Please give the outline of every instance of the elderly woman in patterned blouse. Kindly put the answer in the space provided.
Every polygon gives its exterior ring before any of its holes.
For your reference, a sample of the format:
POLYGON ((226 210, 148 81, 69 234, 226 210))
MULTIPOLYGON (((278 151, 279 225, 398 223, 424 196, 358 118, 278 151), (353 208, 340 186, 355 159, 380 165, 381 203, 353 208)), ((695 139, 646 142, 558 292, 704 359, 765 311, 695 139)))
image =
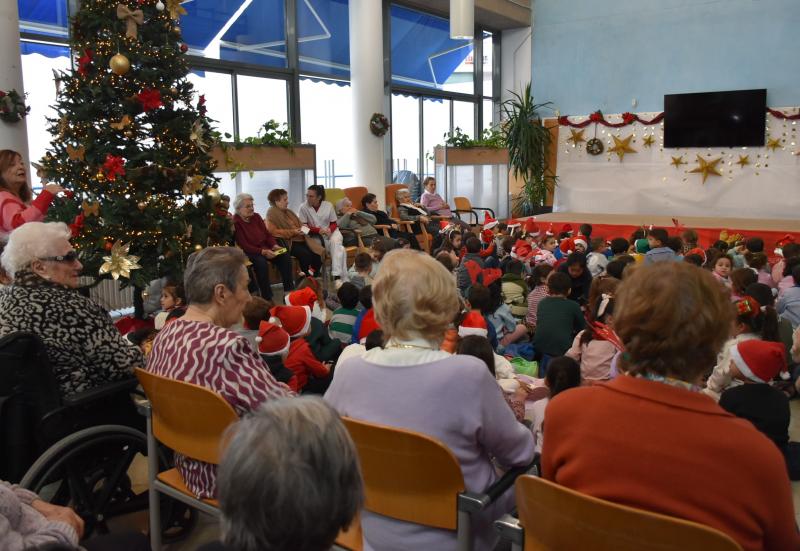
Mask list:
POLYGON ((62 395, 66 396, 93 388, 108 382, 132 376, 132 368, 143 365, 141 351, 124 339, 113 325, 107 312, 97 304, 76 291, 82 266, 75 251, 69 241, 72 233, 64 223, 28 222, 13 231, 0 259, 6 272, 14 278, 12 284, 0 290, 0 337, 14 332, 25 331, 37 334, 43 341, 62 395))
MULTIPOLYGON (((294 395, 288 387, 274 379, 268 367, 246 337, 230 330, 231 326, 241 321, 244 307, 250 299, 248 288, 249 277, 245 265, 247 256, 240 250, 230 247, 210 247, 190 255, 184 275, 184 286, 188 305, 185 315, 168 324, 156 337, 148 361, 147 369, 156 374, 206 387, 222 395, 240 416, 255 410, 267 400, 294 395)), ((175 454, 176 465, 190 491, 200 498, 214 498, 216 491, 216 466, 175 454)))

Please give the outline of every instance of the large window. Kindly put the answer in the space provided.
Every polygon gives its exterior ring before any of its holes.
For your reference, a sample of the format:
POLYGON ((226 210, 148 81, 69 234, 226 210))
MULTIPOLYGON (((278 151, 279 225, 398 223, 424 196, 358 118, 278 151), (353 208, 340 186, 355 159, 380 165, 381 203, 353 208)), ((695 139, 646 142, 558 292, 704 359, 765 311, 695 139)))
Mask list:
POLYGON ((196 93, 205 97, 209 117, 214 120, 214 124, 220 133, 234 135, 235 130, 234 124, 231 75, 227 73, 193 70, 188 74, 188 79, 194 86, 196 93))
POLYGON ((284 80, 242 75, 237 75, 237 107, 239 115, 239 135, 243 138, 257 135, 264 123, 273 119, 279 123, 288 123, 287 98, 287 86, 284 80))
POLYGON ((420 101, 418 97, 396 94, 392 94, 392 132, 393 172, 398 172, 402 170, 407 170, 419 175, 422 171, 424 166, 420 164, 420 125, 419 121, 420 111, 420 101))
POLYGON ((421 177, 430 176, 434 176, 434 163, 433 158, 435 146, 443 143, 445 134, 451 130, 450 119, 450 101, 434 98, 423 98, 423 146, 425 156, 423 170, 421 177))

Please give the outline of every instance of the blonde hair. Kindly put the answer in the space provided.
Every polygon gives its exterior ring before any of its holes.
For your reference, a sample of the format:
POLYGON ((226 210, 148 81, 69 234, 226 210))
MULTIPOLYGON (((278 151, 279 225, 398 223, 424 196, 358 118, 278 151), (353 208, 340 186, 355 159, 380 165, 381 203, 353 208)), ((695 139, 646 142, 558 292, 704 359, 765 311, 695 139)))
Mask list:
POLYGON ((434 258, 421 252, 405 249, 398 249, 387 253, 383 259, 380 268, 372 286, 373 302, 376 319, 384 332, 386 338, 410 339, 420 337, 432 341, 441 341, 448 326, 458 312, 460 304, 456 287, 451 274, 434 258))

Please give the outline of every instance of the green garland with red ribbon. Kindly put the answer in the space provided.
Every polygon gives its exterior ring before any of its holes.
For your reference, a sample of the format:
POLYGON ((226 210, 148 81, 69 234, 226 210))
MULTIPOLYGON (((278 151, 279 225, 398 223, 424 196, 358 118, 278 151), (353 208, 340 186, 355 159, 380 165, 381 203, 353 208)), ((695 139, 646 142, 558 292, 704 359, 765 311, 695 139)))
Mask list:
MULTIPOLYGON (((660 122, 664 119, 664 112, 660 113, 650 120, 640 118, 638 115, 628 112, 622 113, 622 122, 614 123, 608 121, 600 110, 591 114, 588 119, 580 122, 573 122, 569 120, 568 116, 559 116, 558 121, 561 126, 567 126, 575 128, 584 128, 593 123, 597 123, 610 128, 620 128, 638 122, 646 126, 656 124, 660 122)), ((800 120, 800 113, 789 115, 767 107, 767 112, 777 118, 785 120, 800 120)))

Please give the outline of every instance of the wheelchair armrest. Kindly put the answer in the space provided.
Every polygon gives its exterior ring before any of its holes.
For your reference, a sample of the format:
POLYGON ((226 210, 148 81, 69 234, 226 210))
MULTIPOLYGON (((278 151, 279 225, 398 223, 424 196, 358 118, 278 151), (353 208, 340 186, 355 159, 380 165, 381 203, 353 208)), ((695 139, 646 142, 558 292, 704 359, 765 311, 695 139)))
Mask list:
POLYGON ((514 544, 521 546, 524 544, 524 529, 520 525, 518 519, 509 514, 505 514, 499 519, 494 522, 494 527, 496 532, 499 533, 501 539, 509 541, 514 544))
POLYGON ((132 392, 138 385, 138 381, 135 377, 133 378, 113 382, 94 388, 68 396, 63 398, 63 405, 71 407, 84 405, 99 399, 116 395, 125 392, 132 392))
POLYGON ((531 468, 535 465, 538 458, 538 454, 530 464, 509 469, 502 477, 488 488, 482 493, 472 492, 464 492, 458 495, 458 509, 466 512, 473 513, 480 511, 492 504, 512 486, 518 477, 529 472, 531 468))

